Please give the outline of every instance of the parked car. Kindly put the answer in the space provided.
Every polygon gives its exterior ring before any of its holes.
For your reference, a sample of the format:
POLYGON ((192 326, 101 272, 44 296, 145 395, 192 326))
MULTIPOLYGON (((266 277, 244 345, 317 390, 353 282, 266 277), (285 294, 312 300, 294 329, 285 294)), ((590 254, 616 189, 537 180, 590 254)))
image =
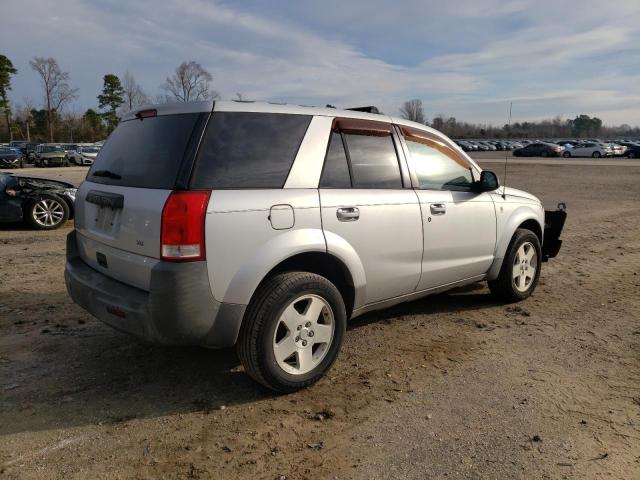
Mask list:
POLYGON ((613 142, 608 142, 603 145, 609 146, 612 152, 612 156, 625 156, 627 149, 627 147, 613 142))
POLYGON ((485 279, 496 297, 515 302, 531 295, 537 285, 542 261, 557 254, 565 212, 546 212, 535 195, 499 185, 496 174, 482 169, 446 136, 424 125, 385 115, 346 110, 255 103, 212 101, 146 107, 127 113, 107 141, 77 193, 75 227, 67 241, 66 285, 74 302, 116 329, 162 344, 198 344, 213 348, 236 345, 246 372, 263 385, 282 393, 312 385, 328 370, 338 356, 348 319, 364 313, 485 279))
POLYGON ((631 146, 627 146, 627 151, 626 149, 625 156, 628 158, 640 158, 640 145, 629 145, 631 146))
POLYGON ((21 176, 5 173, 0 173, 0 222, 17 222, 24 221, 36 229, 47 230, 58 228, 64 224, 69 218, 73 218, 76 189, 74 185, 64 181, 33 177, 21 176))
POLYGON ((8 145, 13 148, 18 148, 24 156, 25 160, 29 160, 33 157, 37 144, 32 142, 24 141, 13 141, 8 145))
POLYGON ((24 168, 24 155, 18 149, 9 147, 0 147, 0 168, 24 168))
POLYGON ((34 162, 36 167, 69 166, 69 161, 66 153, 60 144, 42 144, 36 146, 34 154, 34 162))
POLYGON ((522 148, 519 148, 513 151, 513 156, 533 156, 548 157, 559 156, 563 152, 564 148, 558 145, 554 144, 539 142, 534 143, 530 143, 522 148))
POLYGON ((102 147, 91 145, 87 145, 85 146, 81 145, 74 151, 69 154, 69 160, 73 163, 77 165, 91 165, 94 161, 101 148, 102 147))
POLYGON ((612 147, 601 143, 587 142, 576 144, 573 148, 565 150, 562 154, 564 158, 573 157, 592 157, 596 158, 608 156, 612 156, 613 152, 612 147))

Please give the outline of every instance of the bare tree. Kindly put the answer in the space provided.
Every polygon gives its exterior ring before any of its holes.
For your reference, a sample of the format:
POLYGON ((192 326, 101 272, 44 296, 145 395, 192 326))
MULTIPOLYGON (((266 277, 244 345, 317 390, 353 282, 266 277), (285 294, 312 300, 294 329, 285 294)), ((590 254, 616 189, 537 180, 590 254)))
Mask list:
POLYGON ((47 114, 47 123, 49 134, 49 140, 53 143, 53 114, 59 112, 67 103, 76 98, 78 89, 72 89, 68 83, 69 77, 69 73, 61 70, 56 60, 52 58, 34 57, 30 62, 31 67, 40 75, 44 89, 44 98, 47 114))
POLYGON ((405 101, 400 109, 400 113, 402 117, 408 120, 423 124, 425 124, 426 120, 422 103, 421 99, 413 99, 411 100, 405 101))
POLYGON ((175 100, 185 102, 197 100, 205 100, 218 97, 217 92, 210 90, 210 83, 213 79, 212 75, 198 63, 194 61, 182 62, 176 69, 174 75, 166 78, 165 83, 160 87, 173 96, 175 100))
POLYGON ((124 91, 124 108, 128 108, 130 110, 137 106, 150 102, 146 94, 130 72, 126 71, 122 79, 122 84, 124 91))

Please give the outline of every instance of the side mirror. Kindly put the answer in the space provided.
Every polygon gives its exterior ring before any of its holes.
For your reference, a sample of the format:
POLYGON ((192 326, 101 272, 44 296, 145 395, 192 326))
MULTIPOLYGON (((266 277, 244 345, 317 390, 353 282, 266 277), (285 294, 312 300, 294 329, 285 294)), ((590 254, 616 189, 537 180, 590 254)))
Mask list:
POLYGON ((500 184, 497 175, 491 171, 483 170, 480 176, 480 180, 474 184, 474 190, 478 192, 484 192, 493 191, 499 188, 500 184))

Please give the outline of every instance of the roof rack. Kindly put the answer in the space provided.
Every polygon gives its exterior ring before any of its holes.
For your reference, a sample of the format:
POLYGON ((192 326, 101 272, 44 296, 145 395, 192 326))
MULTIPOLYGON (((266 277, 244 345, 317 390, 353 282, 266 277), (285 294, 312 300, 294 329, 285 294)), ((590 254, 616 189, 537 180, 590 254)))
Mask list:
POLYGON ((361 112, 376 114, 380 114, 381 113, 379 109, 377 107, 373 106, 366 106, 362 107, 358 107, 348 108, 346 110, 356 111, 361 112))

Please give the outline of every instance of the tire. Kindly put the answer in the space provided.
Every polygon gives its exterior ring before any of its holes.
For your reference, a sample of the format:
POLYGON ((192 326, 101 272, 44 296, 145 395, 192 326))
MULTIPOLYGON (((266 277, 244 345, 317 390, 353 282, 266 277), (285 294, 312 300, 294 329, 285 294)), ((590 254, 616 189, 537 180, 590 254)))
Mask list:
POLYGON ((536 288, 539 278, 541 267, 542 253, 539 239, 532 231, 525 229, 517 229, 509 245, 499 274, 496 280, 488 282, 489 288, 493 295, 506 302, 516 302, 528 298, 536 288), (528 257, 531 248, 533 250, 535 257, 528 257), (527 274, 530 274, 530 280, 526 282, 527 274), (532 273, 531 268, 532 264, 536 268, 532 273), (528 258, 522 258, 523 251, 528 258), (516 277, 516 273, 521 273, 516 277))
POLYGON ((569 158, 571 157, 571 153, 570 152, 566 152, 566 150, 563 154, 564 159, 565 158, 569 158))
POLYGON ((25 219, 29 225, 38 230, 52 230, 61 227, 69 219, 70 213, 69 207, 63 199, 55 195, 43 194, 37 199, 30 202, 26 208, 25 219))
POLYGON ((548 157, 549 155, 549 153, 545 150, 542 151, 540 156, 543 157, 548 157))
POLYGON ((636 158, 636 154, 633 152, 629 152, 627 155, 628 158, 631 159, 636 158))
POLYGON ((324 277, 309 272, 287 272, 274 275, 259 286, 247 308, 237 343, 238 355, 247 373, 255 380, 271 390, 282 393, 292 392, 310 386, 321 378, 336 360, 343 340, 347 320, 344 302, 340 293, 334 285, 324 277), (312 339, 326 338, 328 342, 317 342, 312 339), (316 314, 308 314, 312 307, 316 314), (277 353, 279 345, 281 353, 277 353))
POLYGON ((599 158, 601 157, 601 153, 598 151, 596 151, 592 153, 592 157, 595 158, 599 158))

